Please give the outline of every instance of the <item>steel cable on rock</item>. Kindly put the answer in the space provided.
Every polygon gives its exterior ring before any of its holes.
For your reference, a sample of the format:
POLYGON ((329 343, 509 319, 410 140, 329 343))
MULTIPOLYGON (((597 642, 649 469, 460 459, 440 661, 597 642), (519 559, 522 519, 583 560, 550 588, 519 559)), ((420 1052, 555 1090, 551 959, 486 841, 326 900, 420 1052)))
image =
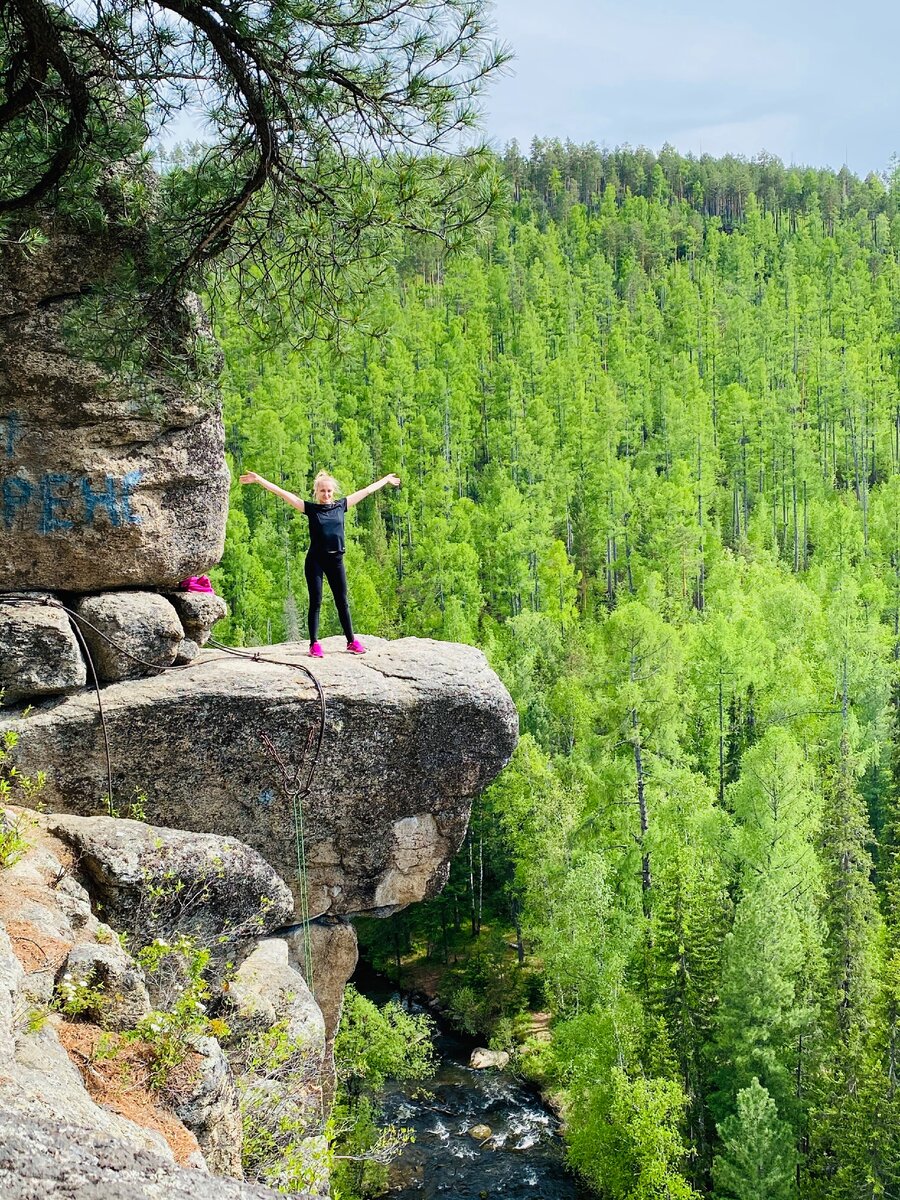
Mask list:
MULTIPOLYGON (((290 786, 286 766, 266 733, 262 732, 259 738, 282 772, 286 793, 291 801, 301 905, 301 918, 305 931, 305 962, 308 983, 312 991, 313 979, 310 934, 310 917, 305 845, 305 831, 303 800, 310 791, 320 759, 327 717, 327 703, 323 687, 312 671, 303 664, 230 647, 211 638, 207 644, 224 653, 253 662, 263 662, 300 671, 312 682, 317 692, 319 712, 318 728, 312 760, 306 771, 305 762, 313 742, 315 727, 311 727, 293 784, 299 783, 302 771, 306 773, 305 782, 298 789, 290 786)), ((84 625, 125 657, 138 664, 158 673, 187 669, 200 665, 199 659, 183 664, 162 665, 145 659, 127 650, 93 623, 54 597, 25 596, 20 593, 0 592, 0 605, 54 607, 66 613, 89 666, 96 696, 104 745, 108 787, 107 807, 111 816, 113 812, 112 756, 98 673, 89 647, 80 626, 84 625)))
POLYGON ((291 802, 300 893, 301 923, 304 929, 304 955, 306 979, 312 992, 314 985, 310 927, 309 889, 306 859, 304 810, 303 801, 310 791, 321 753, 327 715, 327 705, 324 690, 319 680, 304 664, 290 662, 230 647, 211 639, 210 644, 220 651, 253 661, 289 666, 301 671, 315 686, 319 700, 320 720, 315 747, 305 783, 300 784, 305 761, 313 742, 313 729, 311 728, 300 762, 291 781, 288 768, 268 734, 260 733, 260 740, 281 771, 286 795, 291 802))
POLYGON ((23 607, 27 606, 54 607, 66 613, 90 669, 98 707, 104 744, 108 787, 107 806, 109 815, 113 815, 113 788, 110 743, 103 705, 99 678, 94 660, 81 628, 82 624, 89 628, 122 655, 143 666, 158 672, 183 669, 195 665, 192 663, 164 666, 144 659, 128 651, 94 624, 54 597, 37 598, 32 596, 24 596, 20 593, 0 593, 0 604, 23 607))

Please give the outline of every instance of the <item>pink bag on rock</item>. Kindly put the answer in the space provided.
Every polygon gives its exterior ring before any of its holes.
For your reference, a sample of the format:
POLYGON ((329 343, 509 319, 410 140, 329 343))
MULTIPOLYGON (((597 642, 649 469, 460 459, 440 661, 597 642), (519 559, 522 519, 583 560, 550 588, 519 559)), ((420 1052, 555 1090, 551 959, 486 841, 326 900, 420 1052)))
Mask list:
POLYGON ((206 575, 188 577, 179 584, 179 589, 182 590, 214 594, 214 590, 209 579, 206 575))

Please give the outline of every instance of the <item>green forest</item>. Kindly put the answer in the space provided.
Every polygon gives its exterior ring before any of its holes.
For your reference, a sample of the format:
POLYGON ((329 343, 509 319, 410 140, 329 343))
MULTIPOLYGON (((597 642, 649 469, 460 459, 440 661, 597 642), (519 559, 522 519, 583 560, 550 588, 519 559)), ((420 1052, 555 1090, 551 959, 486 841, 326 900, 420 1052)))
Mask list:
MULTIPOLYGON (((543 1004, 552 1014, 553 1038, 521 1062, 564 1102, 568 1159, 605 1200, 714 1196, 742 1200, 900 1197, 900 676, 900 179, 785 168, 776 160, 715 159, 536 142, 526 155, 513 146, 499 160, 507 199, 475 245, 451 258, 412 236, 371 301, 366 333, 349 320, 337 343, 263 349, 236 311, 221 314, 227 439, 234 477, 250 469, 306 497, 317 469, 330 469, 346 493, 396 471, 404 487, 364 501, 348 521, 347 566, 354 623, 361 635, 436 637, 479 645, 517 702, 523 737, 511 764, 476 807, 468 840, 443 896, 380 927, 388 958, 393 938, 474 936, 484 923, 518 939, 523 964, 492 974, 499 994, 468 1019, 481 1034, 501 1036, 518 1009, 543 1004)), ((225 641, 247 645, 305 639, 305 522, 262 489, 233 487, 226 554, 213 580, 231 606, 225 641)), ((324 634, 339 631, 327 596, 324 634)), ((479 990, 457 994, 459 1011, 479 990)))

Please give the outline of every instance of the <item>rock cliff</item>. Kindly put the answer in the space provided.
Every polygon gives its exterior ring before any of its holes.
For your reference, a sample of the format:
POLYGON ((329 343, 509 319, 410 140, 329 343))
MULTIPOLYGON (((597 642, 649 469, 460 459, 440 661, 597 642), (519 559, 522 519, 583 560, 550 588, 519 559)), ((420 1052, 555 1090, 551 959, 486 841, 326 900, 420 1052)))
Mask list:
MULTIPOLYGON (((87 295, 96 295, 140 256, 140 234, 89 235, 55 230, 43 246, 31 252, 8 242, 0 248, 0 589, 51 589, 84 592, 120 586, 171 585, 218 562, 223 546, 229 482, 219 401, 214 390, 173 378, 163 364, 147 364, 137 379, 99 366, 103 353, 86 354, 85 333, 99 323, 77 307, 87 295)), ((198 306, 185 302, 181 312, 185 353, 204 331, 198 306)))
POLYGON ((174 352, 110 366, 104 345, 103 299, 118 278, 140 275, 141 233, 110 222, 99 234, 55 228, 39 248, 0 245, 0 706, 0 800, 52 812, 0 815, 0 1187, 4 1196, 206 1196, 263 1197, 267 1190, 198 1174, 241 1175, 242 1115, 270 1158, 252 1159, 254 1176, 277 1187, 324 1194, 324 1121, 333 1088, 332 1045, 345 983, 357 959, 352 914, 385 915, 438 892, 466 830, 472 800, 504 766, 516 743, 517 717, 511 699, 478 650, 424 640, 371 638, 365 659, 342 654, 343 639, 326 639, 324 660, 311 661, 297 643, 237 655, 202 647, 226 606, 218 597, 174 589, 218 561, 223 548, 228 482, 219 397, 192 372, 209 343, 199 307, 187 296, 165 316, 174 352), (154 1048, 174 1031, 191 1035, 173 1079, 147 1083, 154 1048), (143 1107, 121 1103, 110 1058, 142 1082, 143 1107), (222 1027, 183 1009, 190 987, 207 997, 222 1027), (300 971, 312 955, 315 998, 300 971), (279 1141, 291 1129, 289 1154, 279 1141))

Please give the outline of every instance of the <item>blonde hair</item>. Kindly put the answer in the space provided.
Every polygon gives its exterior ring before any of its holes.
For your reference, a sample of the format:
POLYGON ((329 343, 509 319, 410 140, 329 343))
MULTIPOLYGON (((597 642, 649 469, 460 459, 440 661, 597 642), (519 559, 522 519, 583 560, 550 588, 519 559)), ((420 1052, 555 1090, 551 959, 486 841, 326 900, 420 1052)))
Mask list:
POLYGON ((317 496, 320 485, 330 483, 336 496, 340 490, 338 483, 331 474, 324 470, 320 470, 317 474, 313 482, 313 496, 317 496))

